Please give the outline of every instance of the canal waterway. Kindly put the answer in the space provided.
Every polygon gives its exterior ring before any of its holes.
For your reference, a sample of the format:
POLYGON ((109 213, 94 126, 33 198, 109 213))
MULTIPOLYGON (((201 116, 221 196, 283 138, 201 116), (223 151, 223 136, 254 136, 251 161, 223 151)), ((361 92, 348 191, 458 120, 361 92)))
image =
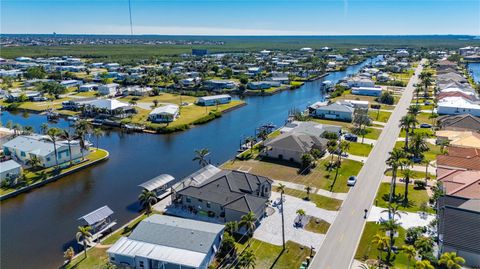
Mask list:
MULTIPOLYGON (((58 181, 2 202, 0 206, 0 269, 19 268, 58 268, 63 262, 63 251, 72 244, 77 228, 80 224, 77 219, 83 215, 104 205, 111 207, 119 226, 139 215, 138 195, 140 191, 139 184, 163 173, 171 174, 177 179, 181 179, 199 168, 198 164, 192 161, 195 149, 208 148, 211 153, 209 157, 214 164, 222 163, 235 156, 241 138, 253 134, 255 128, 264 123, 272 123, 278 126, 283 125, 290 109, 304 109, 307 105, 323 99, 323 94, 320 88, 322 81, 327 80, 334 82, 357 72, 373 60, 369 60, 360 64, 348 67, 346 71, 332 73, 320 80, 305 83, 301 88, 293 91, 285 91, 273 96, 263 97, 249 97, 245 99, 248 105, 228 113, 211 122, 183 132, 166 135, 138 134, 129 134, 113 131, 100 138, 100 147, 110 151, 110 160, 65 177, 58 181)), ((3 125, 10 121, 26 126, 32 126, 38 131, 47 118, 42 115, 4 112, 0 118, 3 125)), ((56 126, 68 129, 68 122, 61 120, 56 126)))
POLYGON ((480 83, 480 62, 477 62, 473 63, 469 63, 467 66, 469 72, 473 79, 476 83, 480 83))

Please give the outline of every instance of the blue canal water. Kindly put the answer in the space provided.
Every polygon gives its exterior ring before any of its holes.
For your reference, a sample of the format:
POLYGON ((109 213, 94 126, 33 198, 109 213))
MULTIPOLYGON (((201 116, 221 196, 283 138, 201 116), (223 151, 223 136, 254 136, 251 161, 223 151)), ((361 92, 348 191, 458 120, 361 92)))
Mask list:
MULTIPOLYGON (((278 126, 283 125, 290 109, 303 109, 309 104, 324 99, 320 87, 323 80, 335 82, 349 75, 357 73, 361 68, 372 61, 371 60, 350 67, 345 71, 332 73, 321 80, 309 82, 296 91, 285 91, 274 96, 262 97, 249 97, 245 99, 248 105, 225 114, 220 118, 208 123, 183 132, 168 135, 128 134, 112 131, 100 140, 100 147, 110 151, 109 160, 22 195, 1 202, 1 228, 0 265, 1 269, 18 268, 58 268, 63 262, 63 251, 72 244, 79 223, 76 219, 105 204, 112 208, 119 227, 139 214, 137 199, 140 189, 137 185, 163 173, 171 174, 177 179, 181 179, 200 167, 192 161, 195 149, 208 148, 210 152, 211 162, 216 164, 225 162, 236 154, 241 138, 253 134, 256 127, 265 123, 272 123, 278 126)), ((35 114, 3 112, 0 120, 4 125, 9 121, 26 126, 33 126, 38 132, 42 123, 46 122, 45 116, 35 114)), ((61 120, 56 126, 69 129, 68 122, 61 120)))
POLYGON ((480 83, 480 62, 475 62, 477 63, 469 63, 467 67, 470 74, 474 80, 477 84, 480 83))

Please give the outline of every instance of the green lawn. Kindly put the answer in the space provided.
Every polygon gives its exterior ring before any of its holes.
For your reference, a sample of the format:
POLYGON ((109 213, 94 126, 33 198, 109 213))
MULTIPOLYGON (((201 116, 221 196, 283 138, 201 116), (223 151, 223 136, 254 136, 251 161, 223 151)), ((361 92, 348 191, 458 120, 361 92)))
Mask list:
MULTIPOLYGON (((379 252, 377 248, 372 242, 375 234, 380 233, 386 234, 385 232, 380 230, 381 225, 373 222, 366 222, 364 230, 362 235, 354 258, 363 261, 370 259, 378 260, 379 252)), ((407 268, 408 258, 404 254, 400 252, 399 254, 392 254, 393 259, 393 268, 397 269, 403 269, 407 268)), ((395 238, 394 246, 400 247, 405 244, 405 238, 406 230, 400 227, 398 230, 398 237, 395 238)), ((383 258, 385 259, 387 253, 383 252, 383 258)), ((414 268, 411 265, 410 268, 414 268)))
MULTIPOLYGON (((282 246, 278 246, 254 239, 249 239, 250 244, 249 248, 255 253, 256 259, 256 264, 255 269, 286 269, 299 268, 310 254, 310 247, 303 246, 291 241, 286 241, 286 250, 282 252, 282 246)), ((237 243, 237 253, 240 253, 247 245, 247 243, 241 244, 237 243)))
POLYGON ((316 218, 314 217, 310 217, 309 221, 305 227, 304 226, 305 230, 313 232, 322 234, 326 234, 331 224, 321 219, 316 218))
MULTIPOLYGON (((309 196, 311 202, 315 203, 317 207, 322 208, 328 210, 336 211, 340 209, 341 206, 343 201, 341 200, 336 199, 316 194, 311 193, 309 196)), ((285 188, 285 194, 288 195, 296 197, 302 199, 307 200, 307 193, 304 191, 297 190, 295 189, 285 188)))
MULTIPOLYGON (((92 147, 90 154, 85 156, 86 161, 61 169, 60 172, 56 171, 53 167, 34 171, 30 170, 24 170, 24 174, 26 178, 26 184, 31 185, 40 181, 45 180, 60 173, 64 173, 68 172, 72 170, 96 161, 108 155, 108 152, 102 149, 97 150, 92 147)), ((4 195, 16 190, 16 188, 0 188, 0 195, 4 195)))
MULTIPOLYGON (((434 131, 430 128, 416 128, 414 131, 414 133, 419 134, 424 134, 428 136, 428 137, 432 137, 434 135, 434 131)), ((400 137, 406 137, 406 133, 405 130, 401 130, 400 135, 400 137)))
MULTIPOLYGON (((412 171, 412 178, 415 179, 425 179, 425 172, 423 171, 412 171)), ((404 174, 402 170, 399 170, 397 173, 397 177, 399 178, 403 178, 404 176, 404 174)), ((436 177, 434 174, 428 173, 428 177, 431 179, 437 178, 436 177)), ((392 176, 392 172, 393 171, 389 170, 387 171, 386 171, 385 175, 390 176, 392 176)), ((432 169, 433 168, 429 168, 431 172, 432 169)))
MULTIPOLYGON (((363 144, 358 142, 350 142, 350 148, 348 149, 348 153, 353 155, 367 157, 370 153, 373 147, 370 144, 366 143, 363 144)), ((361 141, 361 137, 359 140, 361 141)))
MULTIPOLYGON (((430 143, 427 143, 429 149, 430 150, 424 153, 424 158, 429 161, 431 161, 435 160, 437 155, 442 155, 441 148, 440 146, 434 145, 430 143)), ((405 144, 405 142, 403 141, 397 141, 395 145, 395 148, 398 148, 403 149, 405 144)))
POLYGON ((333 125, 340 126, 347 129, 351 128, 353 126, 350 122, 338 121, 334 120, 322 119, 312 118, 311 121, 317 122, 322 124, 333 125))
MULTIPOLYGON (((426 189, 416 189, 412 181, 409 185, 409 192, 408 196, 409 204, 404 208, 401 202, 405 191, 405 184, 397 182, 395 194, 398 196, 401 195, 400 201, 396 202, 400 205, 400 210, 410 212, 419 212, 421 203, 428 203, 429 199, 426 189)), ((376 197, 375 202, 378 207, 388 208, 388 202, 390 190, 390 183, 381 183, 381 184, 376 197)), ((429 208, 428 213, 434 213, 433 208, 429 208)))
POLYGON ((373 109, 370 109, 368 113, 370 118, 375 121, 384 122, 386 123, 391 115, 392 114, 391 112, 381 111, 373 109))
POLYGON ((419 123, 424 123, 431 124, 431 126, 434 122, 436 120, 429 117, 433 114, 429 113, 422 112, 418 114, 416 118, 417 119, 419 123))
POLYGON ((326 165, 330 160, 330 158, 319 161, 316 167, 309 173, 305 175, 298 174, 299 169, 298 165, 285 161, 281 161, 272 159, 256 160, 250 160, 244 161, 236 160, 228 161, 221 166, 226 169, 236 170, 240 168, 243 170, 248 168, 251 173, 267 177, 276 180, 292 182, 299 184, 306 185, 335 192, 348 192, 349 188, 346 184, 348 177, 352 175, 357 175, 362 166, 361 162, 350 160, 342 160, 342 164, 339 170, 337 180, 334 180, 335 174, 335 170, 331 171, 326 171, 326 165))
MULTIPOLYGON (((365 131, 366 129, 368 133, 365 136, 365 138, 377 140, 380 135, 382 131, 381 129, 373 128, 366 128, 365 131)), ((359 139, 360 143, 361 141, 361 136, 359 139)))

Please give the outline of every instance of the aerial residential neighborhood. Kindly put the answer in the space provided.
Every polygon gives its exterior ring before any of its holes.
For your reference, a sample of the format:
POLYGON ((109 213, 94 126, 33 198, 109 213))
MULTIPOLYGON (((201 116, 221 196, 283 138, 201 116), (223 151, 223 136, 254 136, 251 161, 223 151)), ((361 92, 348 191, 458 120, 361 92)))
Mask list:
POLYGON ((135 269, 480 269, 480 53, 479 10, 477 1, 339 1, 211 1, 134 0, 118 1, 22 1, 8 0, 0 3, 0 268, 135 269))

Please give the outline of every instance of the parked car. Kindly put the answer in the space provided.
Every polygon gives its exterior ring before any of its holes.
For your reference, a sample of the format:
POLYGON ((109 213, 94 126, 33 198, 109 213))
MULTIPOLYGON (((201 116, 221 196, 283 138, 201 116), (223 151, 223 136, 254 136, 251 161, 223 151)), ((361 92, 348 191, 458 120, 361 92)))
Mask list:
POLYGON ((355 185, 357 181, 357 177, 355 176, 350 176, 347 180, 347 186, 353 186, 355 185))
POLYGON ((424 104, 427 105, 431 105, 432 104, 431 101, 425 101, 424 104))
POLYGON ((420 128, 430 128, 433 126, 431 124, 423 123, 421 125, 420 123, 420 128))
POLYGON ((357 142, 358 140, 358 136, 350 133, 348 133, 344 135, 344 139, 348 141, 357 142))

